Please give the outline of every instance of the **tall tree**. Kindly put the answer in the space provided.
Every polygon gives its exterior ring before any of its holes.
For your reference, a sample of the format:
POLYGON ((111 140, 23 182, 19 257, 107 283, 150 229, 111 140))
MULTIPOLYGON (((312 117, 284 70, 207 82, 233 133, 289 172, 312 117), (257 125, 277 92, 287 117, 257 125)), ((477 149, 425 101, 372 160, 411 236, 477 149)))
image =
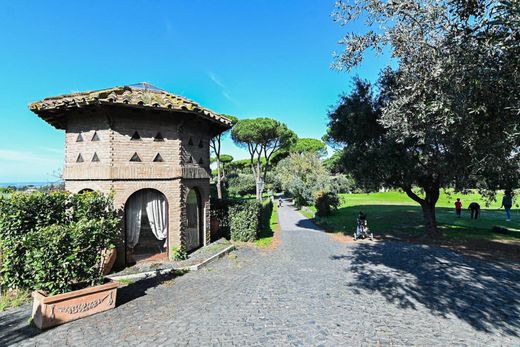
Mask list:
MULTIPOLYGON (((221 144, 222 140, 229 132, 229 130, 216 136, 210 140, 210 149, 214 152, 215 158, 215 162, 217 166, 217 180, 216 184, 217 190, 217 196, 219 200, 223 197, 222 190, 222 186, 221 163, 221 144)), ((238 118, 230 115, 222 115, 230 120, 231 120, 233 124, 237 124, 238 118)))
POLYGON ((349 70, 362 62, 365 52, 370 49, 380 52, 389 50, 397 63, 398 71, 384 74, 378 98, 373 98, 370 85, 357 81, 354 92, 341 100, 337 109, 330 114, 329 139, 346 145, 344 156, 347 161, 356 158, 355 169, 367 175, 355 177, 375 186, 382 183, 401 188, 422 206, 429 236, 440 237, 435 218, 435 207, 441 187, 450 186, 461 189, 480 184, 482 188, 494 189, 518 183, 520 136, 520 88, 518 50, 520 8, 518 2, 497 0, 464 1, 460 0, 439 1, 435 0, 361 0, 353 3, 337 2, 335 18, 344 25, 363 18, 371 29, 363 34, 349 33, 344 39, 345 50, 336 57, 336 68, 349 70), (414 190, 414 185, 422 188, 422 195, 414 190), (362 129, 358 121, 367 123, 368 128, 362 129))
POLYGON ((250 166, 256 182, 256 195, 258 200, 261 201, 264 188, 264 184, 270 164, 272 158, 279 150, 290 147, 297 139, 297 135, 284 124, 274 119, 268 118, 257 118, 253 119, 240 120, 233 128, 231 134, 233 141, 239 146, 247 148, 250 155, 250 166), (262 164, 262 157, 264 161, 262 164))

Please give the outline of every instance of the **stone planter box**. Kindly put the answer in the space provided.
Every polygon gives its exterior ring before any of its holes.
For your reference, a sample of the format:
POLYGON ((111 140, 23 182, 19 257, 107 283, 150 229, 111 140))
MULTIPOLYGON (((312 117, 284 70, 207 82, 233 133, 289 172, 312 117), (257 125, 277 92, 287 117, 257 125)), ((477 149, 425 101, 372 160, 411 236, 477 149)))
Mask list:
POLYGON ((111 309, 115 307, 116 298, 118 283, 111 281, 104 284, 66 293, 49 296, 42 291, 36 291, 32 292, 33 302, 32 318, 35 325, 40 329, 45 329, 111 309))

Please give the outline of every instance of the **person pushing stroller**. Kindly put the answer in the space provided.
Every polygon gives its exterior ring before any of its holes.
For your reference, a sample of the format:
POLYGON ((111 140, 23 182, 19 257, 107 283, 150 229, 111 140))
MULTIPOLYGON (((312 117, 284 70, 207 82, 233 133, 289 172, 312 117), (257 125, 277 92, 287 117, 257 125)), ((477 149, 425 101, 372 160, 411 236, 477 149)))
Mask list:
POLYGON ((370 231, 368 227, 367 217, 364 213, 360 211, 360 212, 357 219, 357 223, 356 230, 354 234, 354 240, 356 240, 359 238, 368 238, 373 241, 373 235, 370 231))

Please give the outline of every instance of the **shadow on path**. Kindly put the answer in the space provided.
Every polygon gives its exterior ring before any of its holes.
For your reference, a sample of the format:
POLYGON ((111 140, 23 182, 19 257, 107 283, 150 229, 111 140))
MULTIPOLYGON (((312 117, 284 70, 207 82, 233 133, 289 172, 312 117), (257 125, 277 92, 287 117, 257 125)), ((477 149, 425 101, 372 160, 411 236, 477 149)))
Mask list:
POLYGON ((30 308, 27 304, 27 307, 22 307, 2 313, 0 317, 0 346, 9 346, 22 341, 28 338, 33 337, 41 333, 39 329, 29 324, 30 308))
POLYGON ((359 244, 353 250, 352 255, 335 255, 330 258, 334 260, 348 259, 352 261, 345 270, 354 274, 353 281, 348 285, 358 290, 378 292, 390 303, 402 308, 416 309, 416 303, 422 304, 433 314, 446 317, 451 314, 466 322, 478 330, 488 332, 499 331, 510 336, 518 337, 520 330, 520 269, 500 265, 495 263, 479 261, 436 247, 415 245, 398 242, 383 242, 372 244, 359 244))
POLYGON ((143 279, 127 285, 123 287, 118 288, 116 304, 116 308, 134 300, 138 298, 146 295, 149 289, 157 287, 162 284, 165 284, 186 273, 181 271, 175 271, 170 273, 161 275, 162 274, 156 275, 158 276, 143 279))
POLYGON ((300 219, 296 224, 299 228, 303 228, 316 231, 323 232, 323 229, 319 227, 315 224, 309 219, 300 219))

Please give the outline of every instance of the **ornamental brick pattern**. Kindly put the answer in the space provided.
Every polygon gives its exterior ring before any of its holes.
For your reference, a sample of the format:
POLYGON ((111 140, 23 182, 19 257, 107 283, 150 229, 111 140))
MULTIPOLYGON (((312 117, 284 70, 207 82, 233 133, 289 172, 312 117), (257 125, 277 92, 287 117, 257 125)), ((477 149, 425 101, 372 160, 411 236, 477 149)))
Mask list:
MULTIPOLYGON (((230 121, 186 99, 178 97, 149 85, 114 87, 108 90, 80 93, 45 99, 30 105, 30 109, 52 125, 65 131, 65 164, 63 174, 66 189, 75 193, 85 190, 93 190, 114 194, 114 203, 124 217, 124 207, 131 195, 143 189, 155 189, 165 196, 168 208, 168 251, 172 246, 185 247, 187 223, 186 199, 191 188, 197 190, 201 201, 203 238, 201 242, 203 246, 210 242, 210 189, 209 182, 210 172, 209 139, 232 126, 230 121), (170 107, 168 103, 173 100, 180 103, 170 107)), ((123 238, 125 228, 123 224, 122 228, 123 238)), ((120 250, 125 251, 122 244, 120 250)))

